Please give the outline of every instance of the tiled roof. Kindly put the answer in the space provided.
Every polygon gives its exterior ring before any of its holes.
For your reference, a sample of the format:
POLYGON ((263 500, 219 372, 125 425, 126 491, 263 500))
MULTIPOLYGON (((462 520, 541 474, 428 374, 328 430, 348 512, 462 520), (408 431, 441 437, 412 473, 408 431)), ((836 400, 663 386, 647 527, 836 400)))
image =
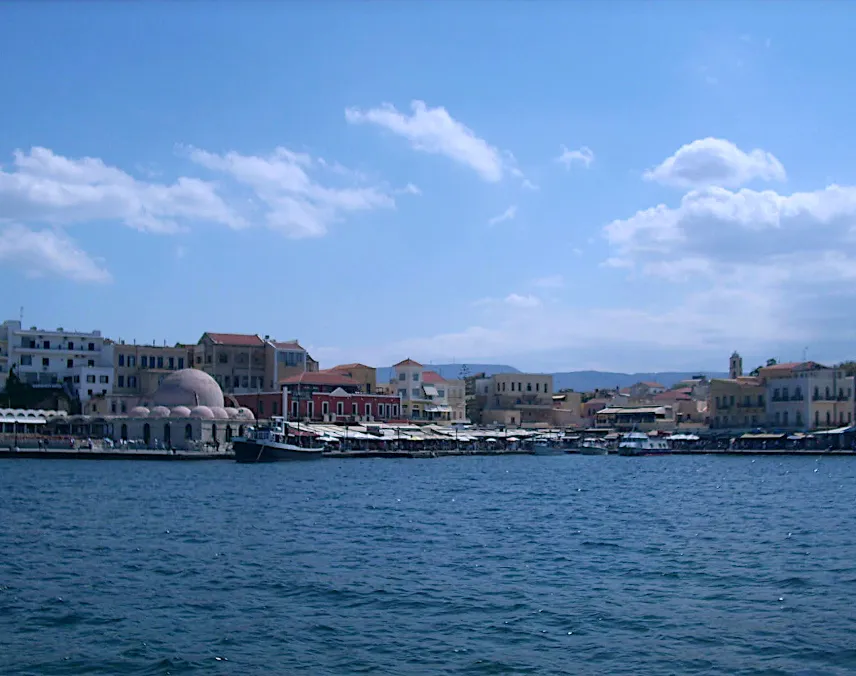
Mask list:
POLYGON ((423 365, 409 358, 408 358, 394 365, 394 367, 407 366, 412 366, 421 367, 423 365))
POLYGON ((656 382, 648 381, 644 381, 639 384, 646 386, 650 388, 663 388, 665 387, 661 384, 656 382))
POLYGON ((356 386, 360 384, 348 376, 336 371, 328 370, 320 370, 313 372, 309 371, 281 380, 279 384, 292 385, 302 384, 313 385, 324 385, 337 386, 348 385, 356 386))
POLYGON ((214 343, 218 344, 238 346, 260 346, 264 345, 264 341, 257 335, 243 334, 219 333, 206 332, 203 337, 208 336, 214 343))
POLYGON ((427 370, 423 371, 422 378, 423 382, 427 384, 441 384, 447 382, 438 372, 427 370))
POLYGON ((301 346, 297 340, 292 341, 271 341, 273 346, 278 349, 296 349, 305 351, 305 349, 301 346))
POLYGON ((658 394, 653 397, 653 400, 658 402, 663 401, 690 401, 692 398, 688 392, 681 390, 670 390, 658 394))
POLYGON ((347 370, 361 368, 373 368, 360 363, 351 363, 349 364, 345 364, 334 366, 329 370, 347 370))

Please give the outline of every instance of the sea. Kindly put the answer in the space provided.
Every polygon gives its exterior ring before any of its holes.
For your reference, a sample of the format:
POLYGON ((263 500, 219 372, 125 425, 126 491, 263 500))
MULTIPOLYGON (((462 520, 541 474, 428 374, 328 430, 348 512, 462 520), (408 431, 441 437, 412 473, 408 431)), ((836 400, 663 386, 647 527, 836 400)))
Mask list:
POLYGON ((571 455, 315 461, 243 466, 228 461, 176 462, 0 459, 0 674, 42 676, 96 674, 403 674, 853 675, 856 671, 856 458, 684 456, 636 458, 571 455))

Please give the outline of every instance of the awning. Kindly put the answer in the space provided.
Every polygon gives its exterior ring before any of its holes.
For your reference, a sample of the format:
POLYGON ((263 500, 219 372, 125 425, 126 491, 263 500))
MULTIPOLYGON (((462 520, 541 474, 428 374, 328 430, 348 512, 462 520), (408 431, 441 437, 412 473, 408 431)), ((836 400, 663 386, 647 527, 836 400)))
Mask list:
POLYGON ((46 420, 43 418, 31 417, 13 417, 5 416, 0 418, 0 423, 4 423, 31 424, 41 425, 46 423, 46 420))
POLYGON ((771 434, 761 433, 759 434, 745 434, 738 438, 748 440, 776 440, 784 438, 787 435, 783 434, 771 434))
POLYGON ((451 407, 447 405, 439 405, 435 406, 426 406, 424 410, 429 413, 446 413, 451 412, 451 407))
POLYGON ((433 397, 438 397, 439 394, 435 386, 431 385, 423 384, 422 388, 426 396, 433 397))

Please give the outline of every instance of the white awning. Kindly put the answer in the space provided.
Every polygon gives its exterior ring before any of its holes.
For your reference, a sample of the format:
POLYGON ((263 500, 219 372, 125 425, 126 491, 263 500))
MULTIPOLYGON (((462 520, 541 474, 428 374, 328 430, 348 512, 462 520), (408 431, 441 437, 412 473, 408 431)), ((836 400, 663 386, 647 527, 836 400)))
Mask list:
POLYGON ((15 417, 5 416, 0 418, 0 423, 4 423, 31 424, 41 425, 46 423, 46 420, 43 418, 31 417, 15 417))
POLYGON ((426 384, 423 384, 422 388, 426 396, 433 397, 438 397, 439 394, 435 386, 426 384))

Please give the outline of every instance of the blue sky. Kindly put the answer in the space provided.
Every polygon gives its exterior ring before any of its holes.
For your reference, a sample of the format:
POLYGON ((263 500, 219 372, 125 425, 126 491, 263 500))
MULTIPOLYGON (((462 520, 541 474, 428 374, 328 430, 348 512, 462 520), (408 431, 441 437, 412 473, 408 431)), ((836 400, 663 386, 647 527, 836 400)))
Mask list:
POLYGON ((501 361, 531 370, 724 368, 734 348, 752 362, 763 358, 837 360, 855 356, 856 178, 851 64, 856 63, 856 17, 848 3, 469 2, 456 3, 6 3, 0 6, 0 89, 0 315, 30 324, 96 329, 122 340, 195 341, 206 330, 268 334, 280 339, 299 338, 324 365, 356 360, 383 365, 407 356, 427 361, 501 361))

